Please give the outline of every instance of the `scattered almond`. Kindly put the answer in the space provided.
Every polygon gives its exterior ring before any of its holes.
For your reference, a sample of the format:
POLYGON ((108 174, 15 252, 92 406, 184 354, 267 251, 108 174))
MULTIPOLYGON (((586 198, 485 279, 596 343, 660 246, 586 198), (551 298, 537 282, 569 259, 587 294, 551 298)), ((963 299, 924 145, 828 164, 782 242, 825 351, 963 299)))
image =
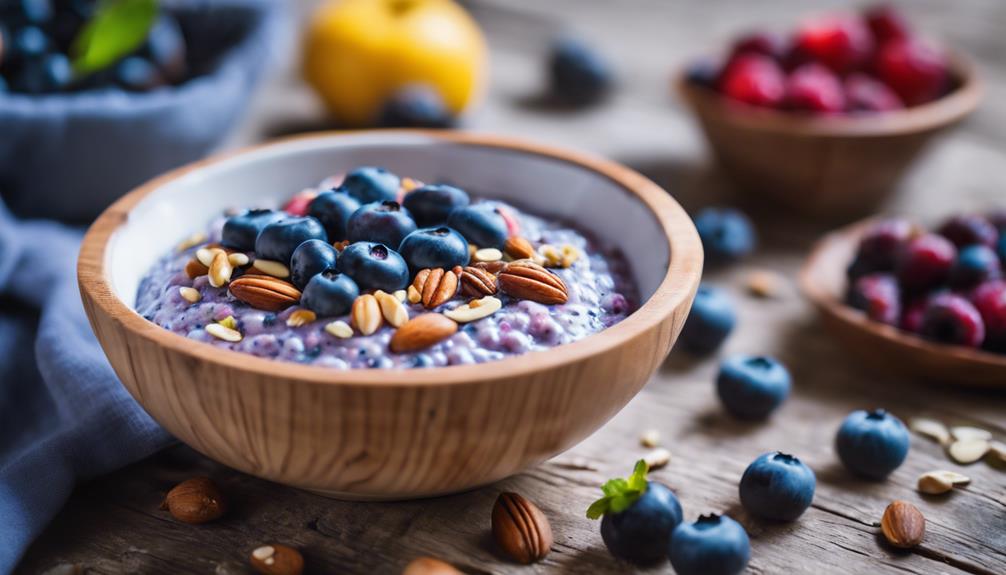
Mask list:
POLYGON ((218 323, 210 323, 205 327, 205 331, 215 338, 232 343, 240 342, 243 337, 241 333, 235 329, 227 327, 218 323))
POLYGON ((209 268, 196 259, 193 259, 186 263, 185 270, 186 276, 192 279, 208 274, 209 268))
POLYGON ((502 308, 502 301, 494 296, 487 296, 480 299, 476 299, 450 310, 445 311, 444 315, 456 322, 461 323, 467 323, 485 318, 502 308))
POLYGON ((229 291, 235 298, 256 308, 268 311, 279 311, 297 303, 301 297, 301 292, 289 282, 271 276, 246 274, 232 281, 229 286, 229 291))
POLYGON ((422 298, 421 293, 414 285, 410 285, 407 289, 406 295, 407 301, 411 304, 415 304, 420 303, 422 298))
POLYGON ((230 263, 233 267, 244 267, 250 263, 250 258, 246 254, 239 252, 233 252, 228 255, 228 259, 230 263))
POLYGON ((454 297, 458 291, 459 283, 458 274, 441 268, 419 270, 412 285, 421 295, 423 306, 430 309, 440 306, 454 297))
POLYGON ((301 575, 304 568, 304 561, 300 552, 289 546, 277 544, 271 544, 258 547, 251 552, 250 563, 255 571, 263 575, 301 575))
POLYGON ((946 445, 950 442, 951 438, 950 432, 944 424, 936 420, 925 418, 915 418, 910 421, 910 428, 916 433, 922 436, 930 439, 942 445, 946 445))
POLYGON ((366 294, 357 297, 352 305, 351 312, 351 317, 352 325, 363 335, 370 335, 376 332, 381 326, 383 322, 380 306, 377 300, 373 295, 366 294))
POLYGON ((548 305, 566 303, 568 296, 567 287, 560 278, 543 267, 529 260, 520 260, 507 264, 497 277, 500 289, 512 297, 529 300, 548 305))
POLYGON ((256 259, 253 264, 253 267, 258 270, 267 275, 283 279, 290 277, 290 272, 287 266, 282 263, 270 260, 256 259))
POLYGON ((316 314, 312 311, 305 309, 296 309, 288 317, 285 324, 289 327, 301 327, 317 320, 316 314))
POLYGON ((178 252, 183 252, 191 248, 207 242, 207 235, 203 232, 196 232, 178 244, 176 248, 178 252))
POLYGON ((550 552, 553 542, 553 536, 549 521, 537 506, 517 493, 508 492, 499 494, 493 508, 491 518, 491 528, 495 540, 502 550, 515 560, 524 564, 529 564, 542 559, 550 552))
POLYGON ((230 262, 228 255, 222 250, 215 251, 209 270, 208 276, 210 285, 214 287, 222 287, 229 282, 233 272, 233 268, 230 262))
POLYGON ((942 494, 950 491, 956 486, 963 486, 969 484, 971 480, 966 476, 952 471, 944 470, 938 470, 925 473, 919 476, 917 483, 917 488, 919 492, 927 494, 942 494))
POLYGON ((658 446, 660 441, 660 434, 658 430, 654 429, 649 429, 641 434, 640 439, 640 444, 645 447, 654 448, 658 446))
POLYGON ((493 248, 484 248, 476 251, 473 255, 473 259, 477 262, 489 262, 498 261, 503 258, 503 254, 499 249, 493 248))
POLYGON ((777 297, 780 293, 785 280, 780 275, 775 272, 767 270, 754 270, 748 274, 746 281, 746 285, 748 292, 754 296, 761 298, 770 298, 777 297))
POLYGON ((401 327, 409 318, 408 311, 399 299, 392 295, 382 291, 378 290, 374 295, 377 300, 384 318, 387 323, 394 327, 401 327))
POLYGON ((442 314, 428 313, 410 319, 393 334, 389 346, 394 353, 403 353, 425 349, 455 334, 459 325, 442 314))
POLYGON ((328 333, 340 339, 347 339, 352 337, 354 332, 351 326, 343 320, 337 320, 327 324, 324 329, 328 333))
POLYGON ((460 272, 460 289, 462 294, 471 297, 481 297, 489 295, 494 295, 497 291, 496 278, 493 274, 482 268, 473 266, 467 266, 460 272))
POLYGON ((970 426, 957 426, 950 428, 950 434, 956 441, 978 439, 988 441, 992 439, 992 434, 988 430, 970 426))
POLYGON ((191 287, 180 287, 179 292, 182 298, 191 303, 195 303, 201 300, 201 296, 200 292, 196 289, 191 287))
POLYGON ((987 455, 996 462, 1002 465, 1006 465, 1006 444, 998 441, 991 441, 989 444, 989 449, 987 455))
POLYGON ((531 243, 525 238, 517 236, 512 236, 506 240, 504 247, 504 253, 514 260, 527 259, 533 259, 536 253, 531 243))
POLYGON ((970 464, 978 461, 984 457, 990 448, 990 442, 986 439, 973 438, 969 439, 962 439, 955 441, 948 446, 947 451, 950 457, 956 462, 963 465, 970 464))
POLYGON ((925 518, 917 508, 906 501, 896 500, 886 508, 881 520, 881 531, 888 543, 895 547, 902 548, 909 548, 917 546, 923 539, 925 532, 925 518))
POLYGON ((455 568, 451 565, 440 560, 428 557, 421 557, 414 560, 407 565, 401 575, 463 575, 463 573, 455 568))
POLYGON ((646 454, 643 458, 650 470, 656 470, 665 467, 670 462, 671 454, 668 449, 660 448, 656 448, 646 454))
POLYGON ((222 516, 226 510, 225 501, 216 485, 208 477, 195 477, 177 485, 169 491, 161 505, 162 509, 168 510, 174 518, 185 523, 194 524, 202 524, 216 519, 222 516))

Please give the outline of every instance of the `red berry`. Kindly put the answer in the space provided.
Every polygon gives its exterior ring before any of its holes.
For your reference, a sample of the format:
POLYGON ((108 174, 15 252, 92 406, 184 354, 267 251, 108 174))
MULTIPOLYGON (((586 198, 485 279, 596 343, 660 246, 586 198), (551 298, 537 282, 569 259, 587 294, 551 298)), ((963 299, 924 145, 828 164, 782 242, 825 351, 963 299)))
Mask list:
POLYGON ((786 46, 784 40, 777 35, 766 32, 753 32, 740 37, 734 42, 731 53, 731 57, 749 53, 759 54, 770 57, 778 61, 782 59, 786 51, 786 46))
POLYGON ((720 81, 720 90, 726 96, 732 99, 755 106, 770 107, 778 107, 783 100, 785 93, 785 79, 783 71, 775 61, 768 57, 758 54, 742 54, 733 59, 727 66, 720 81))
POLYGON ((893 271, 895 267, 897 256, 903 245, 917 233, 916 227, 908 220, 897 218, 892 218, 879 221, 869 227, 860 239, 855 261, 856 265, 850 271, 852 277, 880 271, 893 271))
POLYGON ((974 347, 980 346, 985 338, 985 327, 981 316, 975 307, 965 298, 955 294, 945 293, 933 297, 926 308, 922 320, 921 335, 927 339, 939 342, 974 347))
POLYGON ((943 52, 928 44, 916 39, 897 39, 885 43, 876 55, 875 66, 878 76, 909 105, 917 105, 931 101, 941 96, 949 84, 948 62, 943 52))
POLYGON ((868 9, 864 14, 866 21, 878 44, 891 40, 907 38, 911 35, 910 26, 901 12, 891 5, 881 4, 868 9))
POLYGON ((316 197, 317 193, 313 190, 301 192, 292 197, 283 207, 283 211, 295 216, 304 216, 307 214, 308 208, 312 200, 316 197))
POLYGON ((982 284, 973 291, 970 299, 981 316, 986 328, 986 347, 993 350, 1006 352, 1006 281, 1000 280, 994 280, 982 284))
POLYGON ((919 333, 921 329, 924 313, 929 303, 931 297, 927 296, 923 296, 910 301, 904 308, 900 323, 900 328, 912 333, 919 333))
POLYGON ((848 300, 851 306, 864 312, 871 320, 891 325, 898 325, 901 314, 900 291, 895 276, 888 274, 872 274, 857 279, 852 286, 849 293, 848 300))
POLYGON ((788 108, 826 114, 842 112, 845 108, 845 98, 842 86, 837 76, 826 67, 815 63, 809 63, 799 67, 790 74, 787 83, 786 103, 788 108))
POLYGON ((815 60, 827 66, 837 73, 843 75, 861 67, 867 60, 874 48, 873 37, 861 18, 853 16, 830 16, 807 22, 799 29, 795 43, 795 49, 800 57, 815 60))
POLYGON ((903 287, 909 291, 917 291, 930 289, 946 282, 956 257, 957 251, 953 244, 945 238, 935 234, 927 233, 911 240, 900 250, 896 264, 897 275, 903 287))
POLYGON ((995 226, 986 218, 978 215, 965 214, 951 217, 944 222, 938 229, 938 233, 952 242, 959 248, 975 244, 980 244, 995 248, 998 239, 998 232, 995 226))
POLYGON ((879 112, 900 109, 904 107, 900 97, 883 83, 865 74, 855 73, 846 78, 844 85, 847 107, 852 112, 879 112))

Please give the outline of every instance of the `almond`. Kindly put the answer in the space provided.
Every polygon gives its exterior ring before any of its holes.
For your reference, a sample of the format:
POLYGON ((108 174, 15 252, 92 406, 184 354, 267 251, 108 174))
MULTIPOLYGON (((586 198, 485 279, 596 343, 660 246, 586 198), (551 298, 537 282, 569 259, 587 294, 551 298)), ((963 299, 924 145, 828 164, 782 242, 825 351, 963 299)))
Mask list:
POLYGON ((410 562, 405 568, 401 575, 463 575, 462 572, 447 563, 437 559, 429 557, 419 557, 410 562))
POLYGON ((313 311, 306 309, 297 309, 290 314, 286 321, 286 325, 289 327, 301 327, 317 320, 317 316, 313 311))
POLYGON ((279 311, 297 303, 301 297, 301 292, 289 282, 271 276, 246 274, 230 282, 229 290, 231 294, 239 300, 258 309, 269 311, 279 311))
POLYGON ((442 314, 432 313, 427 313, 411 319, 404 324, 395 332, 390 341, 390 350, 396 353, 403 353, 425 349, 455 334, 459 325, 442 314))
POLYGON ((531 243, 523 237, 517 236, 512 236, 506 240, 504 247, 504 251, 508 256, 514 260, 527 259, 533 259, 536 253, 531 243))
POLYGON ((900 548, 909 548, 917 546, 923 539, 925 532, 925 518, 917 508, 906 501, 896 500, 886 508, 881 520, 881 530, 885 538, 892 546, 900 548))
POLYGON ((493 296, 486 296, 479 299, 474 299, 467 303, 450 310, 444 312, 445 316, 458 323, 469 323, 487 317, 500 310, 502 306, 501 300, 493 296))
POLYGON ((457 294, 459 282, 458 275, 451 271, 440 268, 433 269, 424 269, 418 272, 412 284, 421 295, 422 305, 430 310, 448 301, 457 294))
POLYGON ((378 302, 382 314, 386 322, 395 327, 400 327, 409 320, 408 311, 399 299, 393 295, 380 290, 377 290, 374 295, 378 302))
POLYGON ((566 286, 560 278, 543 267, 529 260, 519 260, 507 264, 500 273, 498 277, 499 286, 502 291, 515 298, 529 300, 548 305, 565 303, 568 299, 568 291, 566 286))
POLYGON ((161 505, 162 509, 168 510, 174 518, 185 523, 194 524, 202 524, 216 519, 222 516, 226 510, 225 501, 216 485, 207 477, 195 477, 177 485, 169 491, 161 505))
POLYGON ((215 251, 215 253, 210 266, 208 276, 210 285, 214 287, 222 287, 230 281, 233 271, 233 267, 229 260, 229 256, 222 250, 215 251))
POLYGON ((262 545, 252 551, 250 561, 252 568, 258 573, 265 575, 301 575, 304 568, 304 559, 300 552, 289 546, 277 544, 262 545))
POLYGON ((468 266, 461 271, 460 277, 461 293, 470 297, 482 297, 496 294, 498 290, 495 275, 480 267, 468 266))
POLYGON ((553 543, 553 535, 548 520, 538 507, 518 493, 506 492, 499 495, 492 510, 491 525, 494 538, 501 548, 511 557, 520 563, 529 564, 544 558, 550 551, 553 543))
POLYGON ((363 335, 370 335, 376 332, 382 325, 383 319, 379 303, 373 295, 367 294, 358 297, 354 300, 351 310, 351 317, 352 325, 363 335))
POLYGON ((483 248, 476 251, 471 257, 478 262, 489 262, 498 261, 503 258, 503 254, 499 249, 493 248, 483 248))
POLYGON ((184 270, 186 274, 191 280, 204 275, 207 275, 209 271, 209 267, 203 264, 198 259, 193 259, 186 263, 185 270, 184 270))

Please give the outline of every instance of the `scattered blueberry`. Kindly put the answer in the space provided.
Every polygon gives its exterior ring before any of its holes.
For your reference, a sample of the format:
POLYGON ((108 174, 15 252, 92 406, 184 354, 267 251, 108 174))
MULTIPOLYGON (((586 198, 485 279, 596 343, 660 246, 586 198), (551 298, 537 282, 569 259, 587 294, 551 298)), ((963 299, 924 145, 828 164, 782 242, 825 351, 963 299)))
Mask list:
POLYGON ((115 73, 118 84, 129 91, 148 91, 165 83, 158 68, 148 60, 137 56, 122 59, 116 66, 115 73))
POLYGON ((549 58, 549 68, 552 93, 569 104, 578 105, 589 105, 599 102, 609 93, 614 83, 612 70, 607 60, 585 43, 577 39, 565 38, 553 43, 549 58))
POLYGON ((287 216, 283 213, 267 209, 254 209, 229 217, 225 222, 222 230, 221 243, 226 247, 245 252, 254 250, 257 237, 264 227, 269 224, 281 220, 287 216))
POLYGON ((397 175, 381 167, 364 166, 354 169, 346 175, 339 189, 346 192, 363 204, 384 201, 397 201, 401 181, 397 175))
POLYGON ((970 288, 990 279, 996 279, 1002 276, 1002 268, 998 254, 989 246, 982 244, 972 244, 960 249, 950 272, 950 284, 956 288, 970 288))
POLYGON ((446 106, 439 92, 431 86, 420 84, 411 85, 396 91, 384 105, 379 117, 378 124, 383 127, 450 128, 454 120, 453 116, 446 106))
POLYGON ((255 254, 257 258, 276 261, 288 266, 295 249, 303 242, 312 239, 327 241, 327 236, 324 228, 317 219, 310 217, 288 217, 267 224, 258 235, 255 244, 255 254))
POLYGON ((488 204, 479 204, 457 208, 451 212, 447 220, 447 225, 461 233, 468 242, 482 248, 495 248, 502 249, 509 235, 506 221, 495 206, 488 204))
POLYGON ((923 313, 920 333, 924 338, 937 342, 972 347, 979 347, 985 339, 985 327, 982 318, 977 309, 964 297, 950 293, 944 293, 931 298, 923 313))
POLYGON ((450 269, 457 265, 464 266, 469 262, 469 250, 467 241, 460 233, 446 226, 440 226, 420 229, 408 235, 402 242, 399 249, 402 256, 408 264, 413 273, 426 268, 439 268, 450 269))
POLYGON ((947 220, 938 228, 938 233, 949 240, 958 248, 976 244, 980 244, 995 247, 998 237, 998 231, 988 219, 978 215, 956 215, 947 220))
POLYGON ((315 276, 327 270, 335 268, 338 256, 337 252, 333 246, 324 241, 313 239, 302 243, 296 248, 291 257, 290 264, 291 282, 299 289, 304 290, 309 281, 315 276))
POLYGON ((858 475, 872 479, 884 479, 902 464, 907 456, 910 440, 907 429, 901 420, 881 409, 871 411, 857 410, 846 417, 838 431, 836 439, 836 450, 841 461, 848 470, 858 475))
POLYGON ((908 291, 924 291, 944 283, 948 278, 957 254, 954 244, 942 236, 934 234, 925 234, 909 240, 899 252, 896 267, 897 276, 903 287, 908 291))
POLYGON ((802 515, 812 502, 815 490, 816 480, 814 472, 796 457, 778 452, 762 454, 746 468, 739 485, 740 501, 747 511, 762 518, 783 521, 792 521, 802 515))
POLYGON ((876 273, 857 278, 850 288, 847 300, 849 305, 864 312, 871 320, 891 325, 898 325, 902 317, 900 291, 896 278, 892 274, 876 273))
POLYGON ((710 261, 721 262, 738 260, 751 253, 755 247, 756 239, 755 233, 750 221, 744 214, 737 210, 728 208, 705 208, 698 213, 694 220, 695 225, 702 241, 706 256, 710 261))
POLYGON ((403 203, 404 207, 409 210, 418 225, 426 227, 444 224, 453 209, 467 206, 470 201, 468 194, 464 191, 452 186, 440 184, 432 184, 423 186, 406 194, 403 203))
POLYGON ((341 188, 340 189, 325 191, 318 194, 309 205, 307 213, 321 222, 325 228, 329 239, 333 241, 341 241, 348 238, 348 222, 353 213, 361 207, 360 202, 341 188))
POLYGON ((670 543, 669 556, 676 575, 735 575, 743 571, 750 558, 750 540, 744 528, 730 517, 712 514, 700 516, 695 523, 681 523, 674 531, 670 543))
POLYGON ((393 248, 397 248, 408 234, 416 230, 416 224, 413 220, 408 210, 403 208, 397 201, 384 201, 367 204, 361 207, 352 214, 348 222, 348 238, 350 242, 365 241, 380 243, 393 248))
POLYGON ((320 317, 331 317, 344 315, 349 312, 353 302, 359 295, 359 289, 356 283, 347 275, 329 269, 312 277, 303 290, 301 301, 302 306, 314 312, 320 317))
POLYGON ((728 412, 739 418, 748 419, 764 419, 782 403, 788 395, 791 387, 791 376, 787 369, 775 359, 768 357, 739 355, 728 358, 721 363, 716 383, 718 396, 728 412))
POLYGON ((688 318, 680 334, 679 342, 686 351, 699 355, 703 355, 711 353, 720 347, 736 325, 737 317, 734 302, 726 291, 706 284, 700 284, 688 318))
POLYGON ((358 242, 348 246, 339 257, 337 267, 339 271, 353 278, 362 289, 379 289, 390 293, 406 287, 409 281, 409 269, 405 261, 399 253, 382 244, 369 242, 358 242))

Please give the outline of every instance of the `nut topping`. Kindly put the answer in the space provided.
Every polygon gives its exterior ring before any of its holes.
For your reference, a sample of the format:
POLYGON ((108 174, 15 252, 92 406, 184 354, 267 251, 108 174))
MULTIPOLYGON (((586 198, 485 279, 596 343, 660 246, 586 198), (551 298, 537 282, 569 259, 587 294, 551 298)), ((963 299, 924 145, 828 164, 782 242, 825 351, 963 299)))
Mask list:
POLYGON ((401 327, 409 318, 407 310, 400 300, 391 294, 378 290, 374 295, 377 300, 384 318, 387 323, 395 327, 401 327))
POLYGON ((949 492, 956 486, 964 486, 970 483, 970 478, 961 474, 947 470, 930 471, 918 477, 917 488, 919 492, 927 494, 940 494, 949 492))
POLYGON ((547 519, 537 506, 517 493, 507 492, 499 494, 492 511, 491 522, 494 539, 507 554, 520 563, 529 564, 544 558, 549 552, 553 543, 553 537, 550 525, 547 519))
POLYGON ((218 250, 213 257, 209 270, 208 276, 210 285, 214 287, 222 287, 229 282, 233 271, 233 267, 230 262, 228 255, 223 250, 218 250))
POLYGON ((471 257, 477 262, 487 262, 498 261, 503 258, 503 254, 499 249, 493 248, 483 248, 476 251, 471 257))
POLYGON ((179 290, 181 297, 190 303, 195 303, 201 300, 201 293, 197 289, 190 287, 180 287, 179 290))
POLYGON ((279 311, 297 303, 301 297, 301 293, 295 286, 283 280, 269 276, 259 275, 250 275, 246 274, 232 281, 229 287, 230 292, 235 298, 256 308, 268 311, 279 311))
POLYGON ((302 555, 295 549, 281 544, 272 544, 259 547, 252 551, 250 558, 250 564, 255 571, 263 575, 299 575, 303 572, 304 562, 302 555))
POLYGON ((497 294, 496 276, 483 268, 471 266, 467 266, 461 272, 460 277, 461 293, 466 296, 471 297, 481 297, 497 294))
POLYGON ((458 570, 451 565, 435 558, 427 557, 420 557, 410 562, 405 568, 401 575, 462 575, 462 572, 458 570))
POLYGON ((456 322, 461 323, 467 323, 487 317, 502 308, 502 302, 498 298, 491 296, 486 296, 480 299, 475 299, 467 303, 450 310, 445 311, 444 315, 456 322))
POLYGON ((211 323, 205 326, 205 331, 214 337, 223 341, 234 343, 240 342, 243 338, 242 334, 234 328, 228 327, 219 323, 211 323))
POLYGON ((209 270, 208 266, 204 265, 196 259, 191 259, 186 265, 184 270, 187 276, 192 279, 208 274, 209 270))
POLYGON ((425 308, 431 309, 443 304, 455 296, 458 290, 459 281, 456 273, 439 268, 425 269, 418 272, 412 284, 421 295, 421 300, 425 308))
POLYGON ((392 352, 403 353, 421 350, 429 347, 455 334, 459 325, 442 314, 432 313, 427 313, 411 319, 401 326, 392 336, 389 346, 392 352))
POLYGON ((921 543, 925 533, 925 518, 917 508, 906 501, 896 500, 886 508, 881 520, 881 530, 888 543, 895 547, 902 548, 911 548, 921 543))
POLYGON ((382 325, 383 319, 379 303, 373 295, 365 294, 356 298, 351 307, 351 317, 352 325, 362 334, 366 336, 375 333, 382 325))
POLYGON ((226 509, 225 501, 216 485, 208 477, 195 477, 179 484, 169 491, 161 505, 161 509, 167 509, 176 520, 191 524, 202 524, 221 517, 226 509))
POLYGON ((270 260, 256 259, 253 263, 253 267, 267 275, 283 279, 288 278, 290 275, 289 267, 280 262, 270 260))
POLYGON ((324 329, 327 332, 335 337, 342 339, 347 339, 353 337, 353 331, 351 326, 344 321, 340 320, 336 320, 327 324, 324 329))
POLYGON ((568 299, 567 287, 561 279, 541 266, 529 260, 520 260, 507 264, 498 276, 499 285, 502 291, 513 297, 520 299, 525 299, 548 305, 566 303, 568 299))
POLYGON ((492 274, 495 275, 499 273, 506 267, 507 263, 502 261, 495 261, 493 262, 478 262, 473 264, 472 267, 483 269, 492 274))
POLYGON ((299 309, 292 312, 285 322, 288 327, 301 327, 317 320, 316 314, 312 311, 305 309, 299 309))
POLYGON ((533 259, 536 253, 531 243, 525 238, 518 236, 512 236, 506 240, 504 247, 504 251, 512 260, 529 259, 533 259))

